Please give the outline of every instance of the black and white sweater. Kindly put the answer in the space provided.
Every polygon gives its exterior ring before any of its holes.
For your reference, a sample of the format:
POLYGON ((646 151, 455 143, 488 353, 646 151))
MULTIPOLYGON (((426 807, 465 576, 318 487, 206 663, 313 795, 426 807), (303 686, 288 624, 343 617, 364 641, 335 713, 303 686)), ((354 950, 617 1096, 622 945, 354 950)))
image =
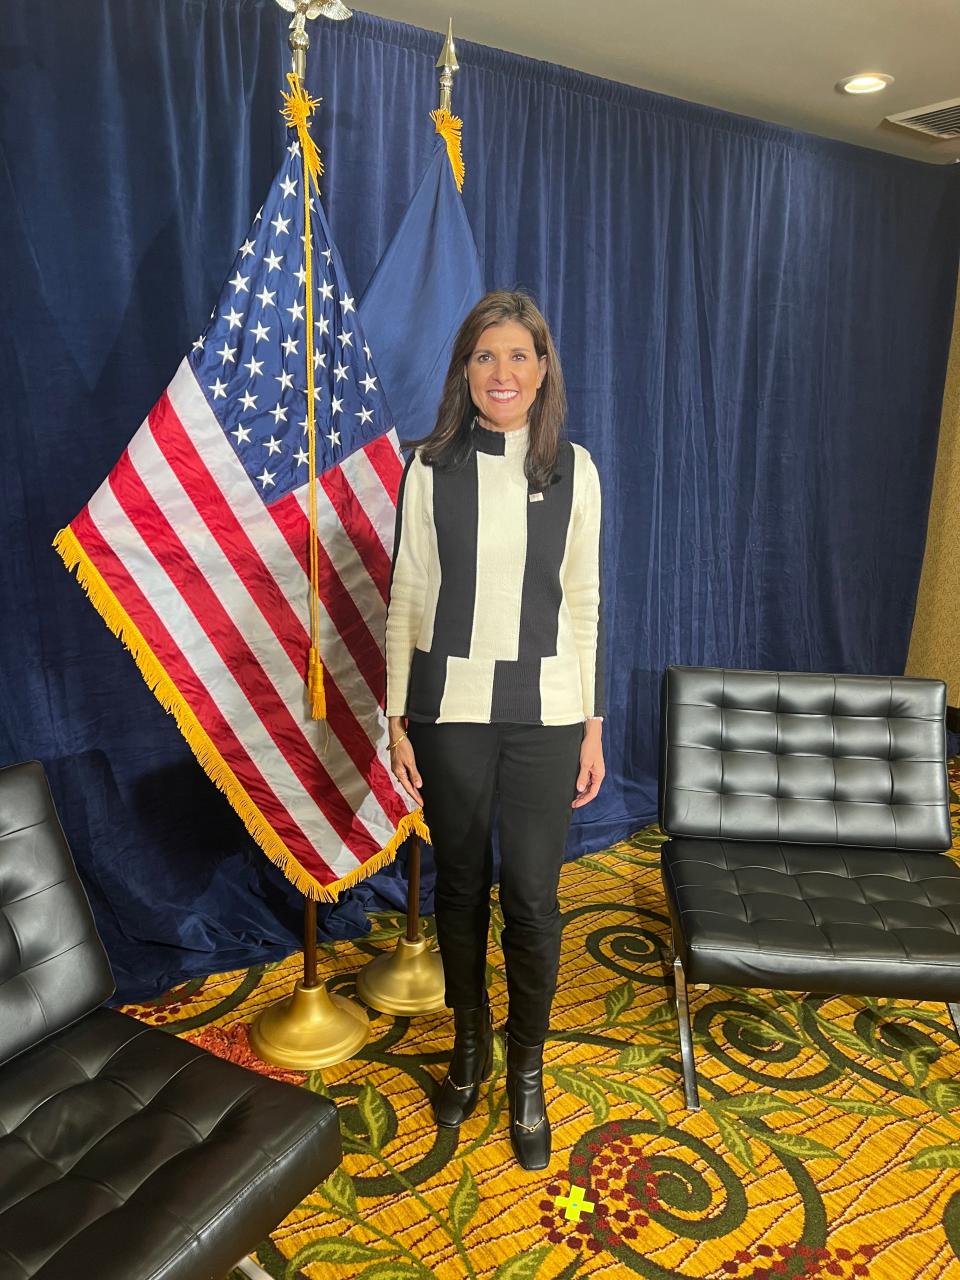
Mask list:
POLYGON ((553 482, 539 493, 530 486, 523 471, 530 429, 499 433, 474 425, 471 457, 460 470, 448 471, 423 464, 417 451, 406 464, 398 500, 396 534, 386 630, 387 715, 429 722, 496 722, 569 724, 604 715, 600 549, 601 501, 598 473, 589 453, 581 445, 562 440, 553 482))

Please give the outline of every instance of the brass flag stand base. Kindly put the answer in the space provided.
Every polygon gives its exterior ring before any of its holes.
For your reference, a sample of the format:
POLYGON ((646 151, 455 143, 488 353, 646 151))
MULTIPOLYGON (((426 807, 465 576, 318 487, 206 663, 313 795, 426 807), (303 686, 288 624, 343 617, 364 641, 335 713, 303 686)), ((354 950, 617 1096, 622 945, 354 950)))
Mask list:
POLYGON ((329 994, 325 984, 317 979, 316 902, 308 899, 305 904, 304 977, 296 983, 293 992, 262 1011, 250 1026, 250 1043, 255 1053, 268 1063, 299 1070, 311 1070, 330 1066, 349 1060, 368 1041, 370 1030, 367 1015, 358 1003, 348 998, 329 994))
POLYGON ((378 1011, 401 1016, 411 1016, 436 1012, 444 1008, 444 975, 440 957, 419 928, 420 842, 418 836, 412 836, 408 868, 408 900, 406 937, 399 938, 394 952, 384 954, 369 962, 357 976, 357 991, 363 1001, 378 1011))

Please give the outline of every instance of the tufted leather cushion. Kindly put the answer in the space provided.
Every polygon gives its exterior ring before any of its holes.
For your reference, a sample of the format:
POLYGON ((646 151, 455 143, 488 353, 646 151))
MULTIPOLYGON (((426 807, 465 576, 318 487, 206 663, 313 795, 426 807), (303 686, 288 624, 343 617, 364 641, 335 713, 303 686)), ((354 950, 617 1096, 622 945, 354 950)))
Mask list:
POLYGON ((313 1093, 248 1072, 189 1043, 113 1011, 95 1007, 114 989, 110 971, 60 826, 41 766, 35 763, 0 770, 0 1280, 217 1280, 269 1233, 339 1162, 341 1155, 336 1106, 313 1093))
POLYGON ((265 1078, 216 1057, 187 1042, 103 1008, 0 1068, 0 1280, 148 1280, 197 1280, 223 1276, 339 1163, 340 1150, 336 1108, 326 1098, 265 1078))
POLYGON ((0 1063, 5 1061, 42 1038, 62 1028, 98 1006, 114 991, 112 974, 96 931, 90 908, 76 873, 41 764, 31 762, 0 769, 0 1063))
POLYGON ((906 678, 747 671, 675 666, 668 669, 664 685, 660 806, 661 826, 671 835, 934 850, 947 849, 951 843, 945 758, 945 686, 939 681, 906 678))
POLYGON ((661 866, 679 954, 689 981, 776 989, 882 995, 948 1001, 960 998, 960 867, 952 858, 939 854, 861 848, 827 849, 815 846, 684 839, 669 840, 661 849, 661 866))

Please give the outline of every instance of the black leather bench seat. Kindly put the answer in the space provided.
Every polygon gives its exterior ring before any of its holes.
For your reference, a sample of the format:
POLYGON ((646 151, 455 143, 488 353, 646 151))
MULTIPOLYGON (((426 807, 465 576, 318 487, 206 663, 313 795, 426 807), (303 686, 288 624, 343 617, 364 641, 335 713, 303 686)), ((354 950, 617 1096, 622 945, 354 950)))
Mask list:
POLYGON ((893 996, 949 1002, 960 996, 960 864, 940 854, 867 848, 674 838, 661 848, 663 878, 674 923, 674 938, 688 981, 790 990, 893 996))
POLYGON ((0 1279, 72 1280, 94 1275, 99 1280, 126 1280, 143 1274, 167 1277, 224 1276, 238 1259, 237 1220, 250 1245, 264 1238, 287 1211, 332 1172, 339 1159, 336 1112, 321 1098, 257 1075, 115 1011, 100 1009, 0 1068, 0 1279), (313 1102, 313 1123, 304 1115, 313 1102))
POLYGON ((0 1280, 220 1280, 336 1168, 341 1158, 337 1110, 331 1100, 221 1060, 195 1045, 101 1006, 113 991, 112 974, 55 811, 42 766, 33 761, 0 770, 0 1280))
POLYGON ((949 854, 951 835, 945 752, 945 685, 940 681, 902 677, 671 666, 664 675, 661 727, 660 821, 669 839, 661 848, 661 872, 672 921, 675 990, 687 1106, 699 1106, 689 1016, 687 982, 945 1002, 960 1033, 960 866, 949 854))

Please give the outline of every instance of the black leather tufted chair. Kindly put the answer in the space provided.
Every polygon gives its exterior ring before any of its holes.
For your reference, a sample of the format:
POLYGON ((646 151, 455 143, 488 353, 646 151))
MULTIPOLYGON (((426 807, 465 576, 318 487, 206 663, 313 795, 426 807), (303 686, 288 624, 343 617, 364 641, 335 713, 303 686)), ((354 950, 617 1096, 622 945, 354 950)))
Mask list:
POLYGON ((687 982, 944 1001, 960 1030, 960 904, 960 865, 942 852, 951 846, 944 732, 945 688, 939 680, 730 670, 673 666, 664 675, 661 735, 660 823, 670 838, 662 847, 662 876, 672 921, 677 1008, 687 1106, 699 1106, 687 1001, 687 982))
POLYGON ((118 1012, 98 1007, 113 991, 112 976, 39 763, 0 769, 0 1280, 217 1280, 254 1247, 341 1161, 337 1109, 325 1098, 244 1070, 172 1035, 145 1026, 118 1012))

